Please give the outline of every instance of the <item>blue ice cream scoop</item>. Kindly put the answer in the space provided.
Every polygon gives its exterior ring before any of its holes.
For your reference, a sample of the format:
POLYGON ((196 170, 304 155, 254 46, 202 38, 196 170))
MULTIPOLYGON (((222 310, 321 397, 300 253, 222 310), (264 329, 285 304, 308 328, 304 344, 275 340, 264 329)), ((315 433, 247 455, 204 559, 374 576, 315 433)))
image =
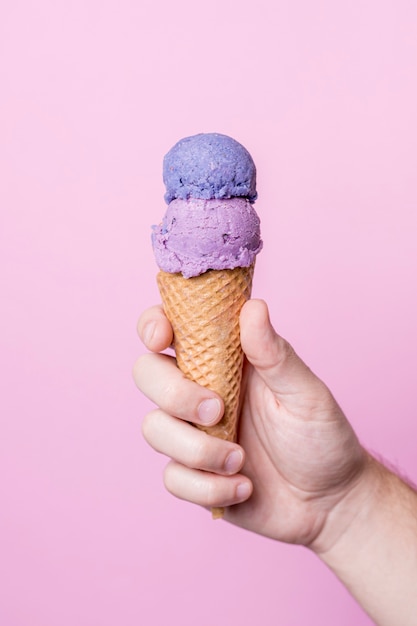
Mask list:
POLYGON ((252 203, 257 199, 256 184, 256 167, 250 154, 240 143, 228 136, 216 133, 203 133, 184 138, 177 142, 164 158, 163 167, 163 178, 166 188, 165 200, 168 204, 176 198, 186 200, 190 198, 203 199, 222 199, 234 197, 245 197, 252 203))

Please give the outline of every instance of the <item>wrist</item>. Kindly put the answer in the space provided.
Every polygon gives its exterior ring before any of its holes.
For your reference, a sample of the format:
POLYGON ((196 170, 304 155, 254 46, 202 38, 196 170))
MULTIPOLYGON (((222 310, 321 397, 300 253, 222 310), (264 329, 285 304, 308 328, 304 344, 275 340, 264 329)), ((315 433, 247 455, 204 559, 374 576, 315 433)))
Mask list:
POLYGON ((356 527, 361 528, 366 524, 366 520, 371 513, 376 499, 382 487, 381 483, 382 479, 381 475, 382 467, 366 450, 362 449, 363 453, 362 461, 359 468, 328 513, 320 533, 309 547, 317 555, 325 561, 325 555, 330 553, 332 549, 354 532, 356 527))
POLYGON ((381 626, 414 626, 417 609, 417 597, 415 590, 417 575, 417 493, 412 487, 368 454, 367 463, 360 478, 347 495, 330 513, 321 535, 313 549, 322 561, 333 571, 371 617, 381 626))

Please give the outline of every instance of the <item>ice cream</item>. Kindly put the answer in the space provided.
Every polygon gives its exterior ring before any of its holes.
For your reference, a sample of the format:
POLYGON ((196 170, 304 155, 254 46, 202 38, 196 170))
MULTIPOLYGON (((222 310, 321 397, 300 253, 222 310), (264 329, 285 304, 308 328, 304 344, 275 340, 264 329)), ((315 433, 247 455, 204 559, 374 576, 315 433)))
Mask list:
POLYGON ((222 134, 214 133, 202 133, 182 139, 174 145, 164 158, 163 169, 163 178, 166 188, 165 201, 169 203, 176 198, 184 199, 193 198, 209 199, 218 198, 245 197, 252 203, 257 199, 256 184, 256 167, 250 154, 242 145, 230 137, 222 134))
POLYGON ((152 239, 156 260, 161 270, 171 273, 181 272, 187 278, 198 275, 209 270, 229 269, 251 266, 262 247, 260 235, 260 222, 252 204, 257 197, 256 186, 256 169, 250 153, 239 143, 224 134, 200 134, 182 139, 165 155, 163 167, 163 178, 167 189, 165 199, 169 205, 160 225, 154 226, 152 239))
MULTIPOLYGON (((202 429, 210 434, 229 440, 236 440, 243 358, 240 342, 239 315, 244 302, 250 298, 255 258, 262 248, 259 219, 252 205, 256 198, 256 169, 251 156, 241 144, 226 135, 208 133, 185 138, 178 142, 164 158, 163 176, 166 187, 165 199, 168 206, 161 223, 153 227, 152 240, 156 260, 160 269, 157 279, 166 314, 172 325, 178 366, 187 377, 215 391, 222 397, 225 407, 223 419, 216 426, 202 429)), ((223 509, 213 509, 213 517, 222 517, 223 509)))
POLYGON ((187 278, 201 274, 209 270, 230 269, 237 267, 250 267, 261 248, 260 229, 259 219, 251 203, 247 199, 234 197, 227 199, 175 199, 170 202, 161 225, 154 227, 153 239, 154 251, 158 265, 164 272, 175 273, 180 272, 187 278))

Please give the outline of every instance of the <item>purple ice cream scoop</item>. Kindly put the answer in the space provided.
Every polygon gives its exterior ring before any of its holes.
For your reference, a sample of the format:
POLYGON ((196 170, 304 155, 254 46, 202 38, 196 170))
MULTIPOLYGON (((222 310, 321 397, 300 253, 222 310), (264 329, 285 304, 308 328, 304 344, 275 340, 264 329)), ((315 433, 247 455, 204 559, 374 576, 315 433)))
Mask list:
POLYGON ((174 273, 180 272, 187 278, 201 274, 211 269, 233 269, 237 267, 249 267, 262 247, 260 235, 260 221, 251 203, 246 198, 214 199, 207 200, 190 198, 189 200, 174 199, 169 205, 161 224, 154 227, 152 236, 155 256, 159 267, 165 272, 174 273))
POLYGON ((252 204, 256 198, 256 169, 252 158, 246 149, 233 139, 224 135, 211 133, 197 135, 183 139, 176 144, 165 157, 163 173, 167 191, 164 197, 169 204, 161 224, 152 227, 152 242, 157 263, 161 270, 170 273, 181 273, 187 278, 199 275, 209 270, 233 269, 237 267, 249 267, 262 248, 260 233, 260 221, 252 204))
POLYGON ((256 169, 252 158, 248 151, 237 141, 225 135, 216 133, 204 133, 184 138, 177 142, 164 158, 163 167, 163 178, 166 188, 165 201, 169 203, 176 198, 187 199, 191 197, 205 199, 239 197, 247 197, 252 203, 257 199, 256 184, 256 169))

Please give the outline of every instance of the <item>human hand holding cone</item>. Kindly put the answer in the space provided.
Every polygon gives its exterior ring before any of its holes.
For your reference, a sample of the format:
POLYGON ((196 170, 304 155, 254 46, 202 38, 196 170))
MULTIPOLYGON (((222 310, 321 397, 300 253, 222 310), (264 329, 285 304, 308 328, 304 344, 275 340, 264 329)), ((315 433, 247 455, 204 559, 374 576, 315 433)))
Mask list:
MULTIPOLYGON (((243 304, 250 298, 255 259, 262 246, 260 235, 259 220, 251 204, 256 198, 256 170, 249 153, 239 144, 229 137, 215 134, 202 134, 179 141, 164 159, 164 180, 167 186, 166 199, 169 205, 161 225, 154 227, 153 244, 160 271, 157 278, 165 312, 173 327, 175 349, 178 366, 187 377, 219 394, 224 402, 224 415, 219 423, 211 427, 198 427, 212 435, 232 441, 236 440, 243 355, 240 343, 239 315, 243 304)), ((223 517, 223 509, 216 508, 212 510, 214 518, 223 517)))

